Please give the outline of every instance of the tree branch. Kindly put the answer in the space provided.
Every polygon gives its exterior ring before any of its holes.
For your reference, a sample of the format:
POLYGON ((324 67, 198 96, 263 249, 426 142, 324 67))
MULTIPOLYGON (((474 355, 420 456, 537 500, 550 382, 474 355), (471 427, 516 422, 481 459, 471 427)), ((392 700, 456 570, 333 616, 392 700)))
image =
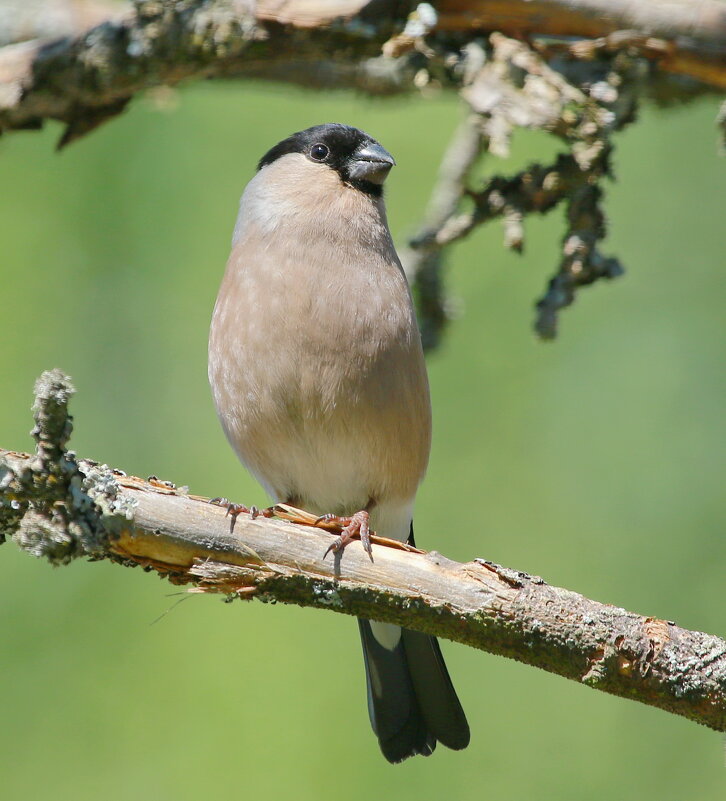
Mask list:
MULTIPOLYGON (((120 112, 135 93, 152 86, 173 85, 182 80, 234 74, 285 80, 310 86, 351 86, 374 95, 414 88, 416 75, 430 57, 439 54, 440 72, 461 44, 462 33, 470 40, 497 30, 515 36, 606 37, 624 28, 633 28, 627 44, 666 70, 689 76, 713 87, 726 88, 726 26, 723 5, 715 0, 654 0, 647 5, 599 0, 552 0, 492 2, 479 0, 445 0, 437 4, 431 25, 418 19, 411 1, 347 0, 332 3, 316 0, 137 0, 119 19, 116 15, 91 30, 57 39, 37 39, 0 48, 0 131, 37 127, 48 117, 67 124, 64 145, 120 112), (433 49, 422 47, 423 36, 432 31, 433 49)), ((575 48, 570 54, 591 59, 593 50, 584 55, 575 48)), ((6 32, 5 39, 20 35, 14 30, 6 32)), ((58 31, 67 34, 68 23, 58 31)))
POLYGON ((149 87, 176 84, 185 79, 241 74, 283 78, 312 85, 359 85, 372 93, 385 93, 395 87, 395 80, 386 69, 371 72, 355 63, 377 54, 392 28, 388 7, 395 15, 399 4, 383 4, 376 14, 375 27, 371 27, 362 0, 350 0, 334 4, 336 25, 331 27, 330 4, 320 4, 328 12, 322 18, 314 13, 316 3, 253 2, 249 0, 136 0, 130 12, 120 19, 110 20, 77 37, 25 42, 0 49, 0 131, 40 126, 45 118, 60 120, 68 126, 61 147, 122 111, 134 94, 149 87))
MULTIPOLYGON (((372 560, 356 542, 334 557, 323 559, 330 535, 316 527, 241 514, 231 530, 224 510, 167 482, 152 478, 145 482, 87 460, 79 460, 65 448, 72 429, 66 406, 73 390, 68 378, 56 370, 43 374, 36 385, 34 437, 39 445, 35 456, 0 450, 0 533, 11 537, 22 549, 60 565, 82 555, 154 571, 176 584, 193 584, 192 592, 220 592, 234 597, 291 603, 399 624, 517 660, 607 692, 664 709, 720 731, 726 730, 726 641, 707 634, 685 630, 671 622, 645 617, 546 584, 542 579, 477 559, 462 565, 436 553, 390 547, 391 541, 376 540, 372 560)), ((312 517, 280 505, 278 514, 310 521, 312 517)))
POLYGON ((469 175, 481 156, 485 138, 480 116, 468 112, 454 134, 443 157, 435 185, 424 216, 424 220, 417 233, 400 253, 402 264, 415 295, 423 346, 425 350, 432 350, 438 345, 450 315, 447 306, 442 275, 444 267, 443 249, 446 243, 439 241, 437 234, 455 219, 466 190, 469 175))

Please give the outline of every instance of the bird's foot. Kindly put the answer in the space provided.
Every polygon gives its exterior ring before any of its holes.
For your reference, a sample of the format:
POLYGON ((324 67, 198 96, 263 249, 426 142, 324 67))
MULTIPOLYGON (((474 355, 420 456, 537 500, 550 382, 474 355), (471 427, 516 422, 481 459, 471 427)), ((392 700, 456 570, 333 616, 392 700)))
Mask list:
POLYGON ((242 513, 249 514, 253 520, 259 516, 270 518, 274 516, 274 507, 269 507, 261 509, 255 506, 248 507, 242 504, 234 503, 223 497, 216 497, 209 500, 210 504, 217 505, 226 509, 226 515, 231 517, 230 526, 230 532, 232 532, 238 516, 242 513))
POLYGON ((341 528, 341 533, 328 548, 323 557, 324 559, 330 551, 337 553, 358 536, 364 549, 371 557, 372 551, 369 528, 370 518, 368 511, 361 510, 349 517, 342 517, 328 513, 316 519, 315 526, 323 523, 328 525, 332 524, 341 528))

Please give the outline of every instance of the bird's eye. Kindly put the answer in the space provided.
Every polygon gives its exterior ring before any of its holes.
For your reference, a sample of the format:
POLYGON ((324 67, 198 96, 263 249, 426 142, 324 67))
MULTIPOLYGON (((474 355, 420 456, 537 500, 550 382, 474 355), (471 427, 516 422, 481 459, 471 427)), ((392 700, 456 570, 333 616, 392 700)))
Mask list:
POLYGON ((321 143, 317 143, 312 146, 310 150, 310 157, 315 161, 322 162, 328 157, 329 153, 329 148, 325 145, 321 143))

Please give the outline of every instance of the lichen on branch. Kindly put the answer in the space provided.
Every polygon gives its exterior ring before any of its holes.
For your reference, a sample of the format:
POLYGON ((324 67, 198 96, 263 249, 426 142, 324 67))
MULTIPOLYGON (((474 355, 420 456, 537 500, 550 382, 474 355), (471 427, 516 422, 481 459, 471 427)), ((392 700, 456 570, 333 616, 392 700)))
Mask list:
POLYGON ((442 250, 494 218, 503 220, 505 247, 521 253, 525 245, 525 222, 527 215, 548 213, 562 203, 566 205, 565 228, 559 265, 536 309, 535 330, 545 340, 556 336, 559 311, 573 302, 577 289, 603 278, 612 279, 624 273, 619 259, 601 253, 600 243, 608 233, 603 201, 605 180, 611 176, 611 158, 616 133, 634 119, 640 94, 641 64, 620 51, 588 65, 584 72, 574 58, 553 69, 531 45, 493 33, 485 45, 468 45, 461 93, 470 110, 467 125, 476 141, 476 147, 469 147, 467 163, 455 159, 454 154, 462 151, 458 132, 451 145, 453 170, 442 171, 437 191, 447 199, 445 214, 433 214, 409 244, 420 256, 407 259, 407 268, 419 298, 426 344, 437 342, 447 318, 441 259, 442 250), (540 129, 554 137, 567 149, 550 164, 535 163, 513 176, 494 175, 479 186, 472 185, 467 176, 485 152, 502 158, 509 155, 511 139, 518 128, 540 129))
POLYGON ((55 565, 66 564, 80 556, 101 558, 107 554, 108 537, 125 525, 133 514, 133 502, 119 492, 112 473, 107 467, 88 461, 81 463, 73 452, 65 448, 73 430, 72 418, 68 412, 68 404, 75 391, 70 379, 59 369, 43 372, 36 383, 33 410, 35 424, 31 432, 36 442, 36 453, 31 457, 21 454, 6 453, 0 461, 0 543, 9 533, 18 546, 35 556, 45 558, 55 565))

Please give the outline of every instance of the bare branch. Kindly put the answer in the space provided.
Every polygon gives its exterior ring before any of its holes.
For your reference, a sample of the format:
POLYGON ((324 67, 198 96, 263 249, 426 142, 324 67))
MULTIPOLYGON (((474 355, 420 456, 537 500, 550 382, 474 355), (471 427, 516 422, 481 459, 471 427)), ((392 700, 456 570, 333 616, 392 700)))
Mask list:
MULTIPOLYGON (((195 592, 221 592, 230 596, 298 604, 399 624, 536 666, 602 691, 655 706, 721 731, 726 730, 726 642, 713 636, 683 629, 671 622, 645 617, 546 584, 544 580, 479 559, 464 564, 451 561, 435 552, 405 551, 377 540, 372 560, 356 542, 334 558, 323 559, 330 535, 318 528, 240 514, 232 531, 223 509, 155 477, 146 481, 77 458, 64 448, 71 429, 66 405, 74 389, 60 370, 44 374, 36 386, 35 418, 36 456, 0 450, 0 529, 26 551, 60 565, 82 555, 153 570, 176 584, 192 584, 195 592)), ((279 507, 280 515, 292 516, 290 507, 279 507)))
POLYGON ((428 204, 424 221, 418 232, 410 241, 410 247, 401 251, 400 256, 406 273, 415 293, 422 340, 425 350, 434 349, 438 344, 449 317, 442 276, 444 266, 443 247, 445 243, 439 241, 438 234, 456 215, 466 190, 469 174, 478 161, 481 154, 484 136, 479 118, 476 114, 467 113, 451 140, 443 157, 435 186, 428 204))
POLYGON ((472 17, 481 28, 523 34, 537 33, 564 36, 601 37, 625 28, 636 29, 649 36, 673 39, 684 37, 700 44, 723 45, 726 40, 726 10, 723 3, 716 0, 651 0, 646 4, 635 0, 444 0, 437 5, 441 18, 441 24, 448 29, 462 31, 472 28, 472 17))
POLYGON ((129 10, 128 5, 110 0, 0 0, 0 46, 35 39, 46 39, 75 36, 80 35, 92 27, 120 16, 129 10))

